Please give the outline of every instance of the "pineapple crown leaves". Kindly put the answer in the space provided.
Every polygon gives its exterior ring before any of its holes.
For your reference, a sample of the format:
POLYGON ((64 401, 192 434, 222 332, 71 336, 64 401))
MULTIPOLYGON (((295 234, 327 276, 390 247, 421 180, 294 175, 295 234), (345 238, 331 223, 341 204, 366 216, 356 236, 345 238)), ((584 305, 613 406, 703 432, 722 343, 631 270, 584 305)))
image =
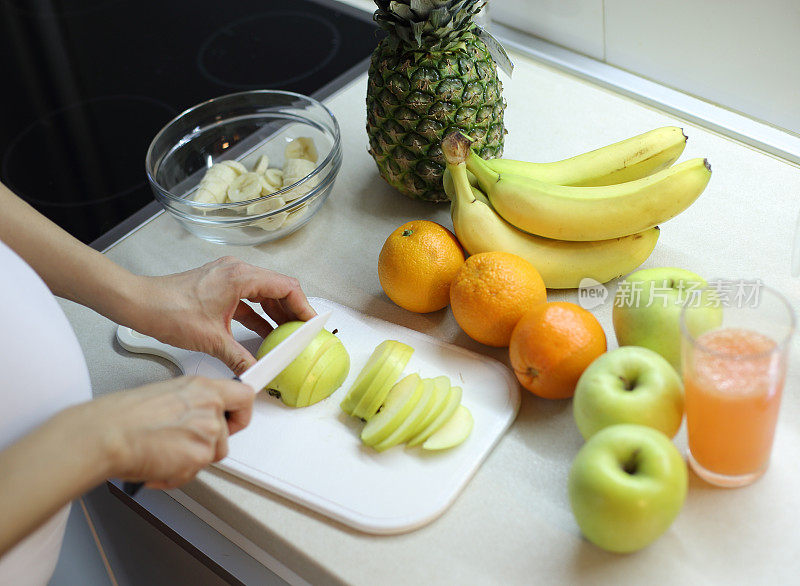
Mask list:
POLYGON ((394 45, 405 44, 409 49, 440 50, 452 50, 456 48, 460 35, 471 29, 473 16, 482 9, 487 0, 375 0, 378 7, 373 17, 379 26, 390 33, 389 42, 394 45))

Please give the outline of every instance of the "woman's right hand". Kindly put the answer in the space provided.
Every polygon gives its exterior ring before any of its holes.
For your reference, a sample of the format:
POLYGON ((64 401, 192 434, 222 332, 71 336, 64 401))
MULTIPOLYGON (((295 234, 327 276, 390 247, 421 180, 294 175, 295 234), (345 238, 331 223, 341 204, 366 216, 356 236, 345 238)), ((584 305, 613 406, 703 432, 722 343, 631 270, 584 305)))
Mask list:
POLYGON ((79 418, 76 424, 82 433, 95 433, 107 458, 108 476, 134 481, 144 481, 148 487, 162 489, 174 488, 192 479, 202 468, 225 457, 228 450, 228 436, 244 428, 250 422, 254 393, 249 386, 235 381, 200 377, 181 377, 174 379, 108 395, 65 411, 60 416, 79 418), (226 411, 230 413, 229 420, 225 416, 226 411))

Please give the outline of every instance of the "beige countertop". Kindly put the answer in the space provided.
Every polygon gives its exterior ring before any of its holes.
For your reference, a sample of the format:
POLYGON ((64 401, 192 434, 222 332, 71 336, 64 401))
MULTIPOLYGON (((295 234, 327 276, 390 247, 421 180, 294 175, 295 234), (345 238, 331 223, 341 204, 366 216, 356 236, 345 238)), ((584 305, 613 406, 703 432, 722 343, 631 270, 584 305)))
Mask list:
MULTIPOLYGON (((399 584, 420 583, 480 584, 670 582, 787 583, 800 576, 800 514, 796 495, 800 493, 800 398, 798 380, 800 345, 796 336, 771 467, 767 475, 751 487, 735 490, 715 489, 691 475, 687 504, 669 531, 651 547, 629 556, 607 554, 582 539, 567 503, 567 471, 582 441, 572 419, 571 401, 544 401, 525 392, 517 420, 449 510, 432 524, 408 534, 383 538, 361 534, 221 472, 208 469, 184 492, 311 583, 399 584)), ((690 139, 684 157, 707 156, 715 172, 708 188, 690 210, 662 226, 661 239, 645 267, 680 266, 710 278, 759 279, 785 293, 795 307, 800 306, 800 280, 789 276, 791 241, 800 206, 800 172, 796 167, 516 55, 514 79, 504 78, 507 113, 506 157, 543 161, 561 159, 665 124, 683 125, 690 139)), ((410 219, 429 218, 451 228, 447 207, 409 201, 382 182, 367 151, 364 118, 365 74, 326 101, 341 123, 344 163, 330 199, 308 225, 279 242, 253 247, 231 247, 204 242, 185 232, 169 215, 162 215, 107 251, 110 257, 131 270, 151 275, 186 270, 226 254, 299 277, 307 294, 328 298, 370 315, 400 324, 508 362, 505 352, 478 345, 460 332, 448 309, 419 316, 396 307, 382 293, 376 273, 377 256, 384 239, 395 227, 410 219)), ((100 395, 173 376, 177 370, 161 359, 129 354, 115 343, 112 323, 77 305, 62 303, 84 349, 96 394, 100 395)), ((614 347, 610 302, 594 310, 614 347)), ((574 291, 550 294, 550 299, 577 300, 574 291)), ((676 442, 685 449, 683 430, 676 442)))

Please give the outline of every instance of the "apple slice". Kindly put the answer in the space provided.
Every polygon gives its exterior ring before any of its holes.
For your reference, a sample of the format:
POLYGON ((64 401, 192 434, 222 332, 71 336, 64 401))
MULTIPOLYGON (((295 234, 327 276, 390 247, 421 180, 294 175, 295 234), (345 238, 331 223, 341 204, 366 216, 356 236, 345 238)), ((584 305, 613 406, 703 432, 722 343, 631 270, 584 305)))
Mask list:
POLYGON ((404 441, 408 440, 415 437, 433 421, 444 409, 447 403, 447 398, 450 387, 450 379, 443 375, 430 379, 423 379, 423 384, 427 383, 432 385, 434 397, 425 417, 410 431, 404 441))
POLYGON ((409 440, 408 446, 411 447, 421 444, 425 441, 452 417, 460 404, 462 393, 461 387, 451 387, 448 393, 444 407, 436 418, 432 421, 420 432, 409 440))
POLYGON ((470 434, 472 430, 474 422, 472 415, 465 406, 459 405, 457 409, 450 418, 444 424, 424 442, 422 446, 424 450, 442 450, 454 447, 462 443, 470 434))
POLYGON ((304 407, 308 405, 312 390, 323 371, 325 367, 321 364, 326 357, 329 351, 333 348, 337 341, 335 337, 324 342, 317 351, 308 366, 307 374, 297 393, 296 407, 304 407))
POLYGON ((420 399, 414 408, 395 430, 385 439, 373 445, 374 449, 378 451, 384 451, 407 440, 411 436, 410 432, 415 429, 418 425, 426 416, 433 406, 435 396, 433 391, 434 387, 431 380, 427 379, 431 382, 428 384, 422 383, 422 391, 420 399))
MULTIPOLYGON (((367 362, 360 372, 348 393, 340 405, 343 411, 350 415, 354 415, 354 411, 361 401, 367 391, 370 390, 370 386, 379 374, 383 374, 381 370, 388 358, 398 351, 398 347, 403 347, 407 348, 408 358, 413 353, 413 349, 399 342, 392 340, 388 340, 379 344, 372 353, 367 362)), ((391 389, 392 380, 389 386, 391 389)))
POLYGON ((353 411, 352 415, 367 421, 376 414, 385 401, 390 390, 401 374, 415 350, 407 345, 395 341, 391 352, 384 360, 379 372, 374 378, 365 391, 361 399, 353 411))
POLYGON ((368 445, 374 445, 388 437, 407 419, 409 415, 419 402, 422 395, 423 386, 422 381, 418 374, 410 374, 396 384, 392 386, 382 409, 372 418, 368 421, 361 433, 361 440, 368 445))
POLYGON ((309 379, 315 379, 305 406, 314 404, 328 397, 340 387, 349 374, 350 362, 349 357, 343 345, 337 344, 328 349, 315 365, 314 370, 309 375, 309 379))

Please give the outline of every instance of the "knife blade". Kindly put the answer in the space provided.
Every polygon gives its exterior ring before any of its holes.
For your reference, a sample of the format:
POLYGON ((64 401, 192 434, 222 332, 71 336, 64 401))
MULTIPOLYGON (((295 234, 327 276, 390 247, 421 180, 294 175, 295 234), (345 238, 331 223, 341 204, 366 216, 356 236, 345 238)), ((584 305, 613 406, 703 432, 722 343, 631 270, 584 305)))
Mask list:
POLYGON ((294 332, 239 376, 233 378, 250 386, 256 394, 262 389, 290 364, 310 343, 323 328, 332 312, 329 312, 316 316, 306 322, 294 332))
MULTIPOLYGON (((234 376, 233 379, 248 385, 257 394, 271 381, 287 367, 293 360, 297 358, 323 328, 332 313, 330 311, 316 316, 305 323, 239 376, 234 376)), ((123 482, 123 491, 129 496, 133 497, 144 486, 143 482, 127 482, 123 482)), ((226 411, 226 420, 230 414, 226 411)))

